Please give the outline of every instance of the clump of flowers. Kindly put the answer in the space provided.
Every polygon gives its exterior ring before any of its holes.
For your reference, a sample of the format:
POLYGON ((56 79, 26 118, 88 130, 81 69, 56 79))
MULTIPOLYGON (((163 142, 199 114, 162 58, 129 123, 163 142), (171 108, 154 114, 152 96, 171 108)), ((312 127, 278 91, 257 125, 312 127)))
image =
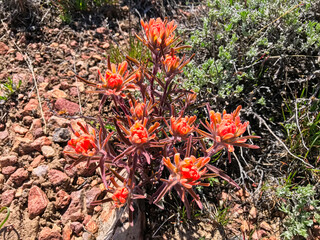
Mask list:
POLYGON ((173 188, 186 206, 187 213, 190 218, 190 202, 191 198, 202 208, 201 200, 194 187, 201 186, 210 186, 205 180, 210 177, 220 177, 236 187, 240 186, 221 170, 210 164, 211 157, 221 150, 225 149, 230 159, 235 146, 255 149, 259 146, 246 143, 248 139, 259 138, 255 136, 243 136, 250 122, 242 123, 239 117, 241 106, 228 115, 225 110, 222 114, 209 109, 209 120, 204 120, 191 114, 190 106, 197 107, 196 94, 192 91, 180 88, 178 77, 185 65, 190 62, 192 57, 181 56, 180 51, 190 46, 182 46, 174 32, 178 25, 173 21, 159 19, 152 19, 148 22, 141 21, 144 34, 137 37, 151 53, 151 58, 146 62, 142 62, 127 56, 126 61, 119 64, 111 63, 108 57, 106 74, 102 75, 98 70, 99 82, 95 83, 86 80, 79 76, 78 78, 94 88, 88 92, 102 94, 99 113, 108 98, 112 103, 112 111, 109 115, 108 124, 112 124, 115 131, 111 132, 105 128, 105 124, 101 117, 97 116, 100 127, 96 130, 89 126, 78 123, 80 131, 73 130, 74 136, 68 144, 72 151, 64 152, 73 157, 76 164, 82 161, 95 162, 100 171, 107 195, 105 199, 96 201, 95 204, 106 202, 113 202, 114 208, 127 207, 129 214, 129 220, 132 224, 134 207, 132 200, 146 198, 151 203, 158 204, 173 188), (147 189, 158 189, 148 193, 147 189), (212 145, 208 146, 209 141, 212 145))

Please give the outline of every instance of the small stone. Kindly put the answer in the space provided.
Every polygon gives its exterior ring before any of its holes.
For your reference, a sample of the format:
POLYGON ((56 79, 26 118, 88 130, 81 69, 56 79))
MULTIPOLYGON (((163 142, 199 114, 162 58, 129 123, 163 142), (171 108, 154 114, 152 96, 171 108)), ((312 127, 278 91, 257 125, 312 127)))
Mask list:
POLYGON ((103 57, 97 54, 93 54, 92 57, 93 58, 100 61, 104 58, 103 57))
POLYGON ((40 233, 39 236, 39 240, 62 240, 62 237, 59 231, 55 229, 51 229, 48 227, 44 227, 40 233))
POLYGON ((15 195, 16 198, 20 198, 21 197, 23 192, 23 188, 21 187, 19 187, 16 192, 15 195))
POLYGON ((7 167, 3 167, 1 171, 2 173, 2 174, 6 175, 10 175, 15 172, 15 170, 18 168, 15 166, 5 166, 7 167))
POLYGON ((34 130, 33 135, 36 140, 38 138, 44 136, 44 133, 43 128, 38 128, 34 130))
POLYGON ((96 32, 100 34, 102 34, 106 32, 108 30, 104 27, 100 27, 96 29, 96 32))
POLYGON ((4 183, 6 180, 4 175, 2 174, 0 174, 0 185, 4 183))
POLYGON ((70 42, 70 46, 72 47, 76 47, 78 45, 77 41, 73 40, 71 41, 70 42))
POLYGON ((272 230, 272 228, 267 222, 263 221, 260 223, 260 228, 261 228, 267 231, 271 232, 272 230))
POLYGON ((35 158, 34 159, 31 163, 30 166, 33 168, 37 168, 35 167, 39 166, 39 164, 45 160, 44 156, 40 155, 39 155, 35 158))
POLYGON ((9 135, 7 130, 3 130, 5 131, 0 131, 0 140, 3 140, 7 138, 8 136, 9 135))
POLYGON ((78 91, 77 87, 71 87, 69 90, 69 94, 74 97, 77 97, 78 95, 78 91))
POLYGON ((42 127, 42 123, 41 119, 34 119, 32 123, 31 130, 34 131, 34 130, 42 127))
POLYGON ((250 209, 249 213, 249 217, 252 219, 256 219, 257 217, 257 210, 254 206, 250 209))
POLYGON ((79 236, 80 233, 83 229, 83 224, 82 224, 79 222, 72 222, 70 225, 71 228, 76 235, 79 236))
POLYGON ((52 138, 53 142, 60 143, 64 143, 69 141, 70 139, 70 133, 68 129, 66 128, 59 128, 55 129, 55 130, 53 134, 53 137, 52 138))
POLYGON ((106 44, 105 42, 102 46, 102 48, 107 49, 110 47, 110 44, 106 42, 106 44))
POLYGON ((85 90, 85 86, 83 82, 77 81, 79 82, 74 82, 72 85, 78 88, 79 88, 80 93, 81 92, 84 92, 85 90))
POLYGON ((45 210, 49 202, 47 197, 45 193, 38 187, 36 186, 32 186, 29 192, 28 199, 28 209, 29 217, 32 218, 33 218, 43 213, 45 210))
POLYGON ((16 190, 14 189, 10 190, 8 190, 3 192, 1 195, 1 206, 8 206, 6 207, 10 206, 10 205, 13 200, 14 199, 16 190))
POLYGON ((55 150, 50 146, 42 146, 41 149, 42 153, 46 158, 50 158, 54 157, 55 153, 55 150))
POLYGON ((58 116, 53 116, 49 119, 49 123, 52 124, 56 124, 60 127, 66 128, 64 127, 66 127, 70 124, 70 120, 64 118, 56 117, 58 116))
POLYGON ((32 174, 39 177, 43 177, 47 174, 48 170, 48 166, 46 165, 41 165, 37 167, 38 168, 33 169, 32 174))
POLYGON ((79 112, 80 110, 80 109, 79 105, 73 102, 67 100, 63 98, 59 98, 55 103, 55 106, 56 110, 60 111, 64 111, 67 113, 65 114, 73 115, 79 112))
POLYGON ((97 221, 95 221, 92 219, 85 225, 87 230, 93 234, 97 232, 98 230, 98 226, 96 222, 97 221))
POLYGON ((82 236, 82 240, 91 240, 92 238, 91 239, 91 234, 87 232, 83 232, 82 236))
POLYGON ((28 129, 25 128, 20 126, 19 124, 14 124, 12 128, 14 132, 19 134, 24 135, 28 132, 28 129))
POLYGON ((24 61, 24 59, 23 55, 19 52, 17 52, 16 55, 15 59, 18 61, 24 61))
POLYGON ((99 187, 93 187, 93 188, 88 191, 87 190, 86 197, 86 205, 88 209, 93 209, 94 207, 91 203, 98 198, 102 191, 101 190, 99 187))
POLYGON ((33 120, 34 119, 30 116, 26 116, 24 117, 23 118, 23 123, 28 126, 30 126, 32 124, 33 120))
POLYGON ((9 181, 13 183, 18 186, 20 186, 23 182, 24 181, 29 177, 28 171, 23 168, 20 168, 18 169, 10 176, 9 181))
POLYGON ((57 196, 55 204, 57 208, 62 209, 68 206, 71 200, 71 196, 69 194, 62 190, 60 190, 57 194, 57 196))
POLYGON ((64 214, 62 215, 61 219, 63 223, 67 222, 68 220, 75 221, 82 221, 84 218, 84 214, 82 213, 83 205, 82 201, 81 200, 82 190, 78 190, 80 191, 72 192, 71 195, 71 202, 68 208, 64 214))
POLYGON ((87 167, 87 162, 81 162, 75 166, 78 174, 80 176, 87 177, 91 176, 95 173, 96 167, 95 163, 92 163, 88 166, 87 167))
POLYGON ((52 142, 48 137, 44 136, 43 137, 37 138, 32 144, 31 142, 31 146, 32 148, 37 150, 40 151, 42 146, 49 146, 53 143, 52 142))
POLYGON ((0 43, 0 55, 4 55, 8 52, 9 48, 5 43, 1 42, 0 43))
POLYGON ((65 185, 69 184, 70 180, 70 178, 64 173, 60 171, 55 169, 51 169, 50 171, 49 169, 48 175, 49 181, 55 186, 61 185, 65 185))
POLYGON ((67 98, 68 95, 63 91, 59 89, 54 89, 52 90, 47 92, 49 96, 51 96, 58 99, 59 98, 67 98))
POLYGON ((62 236, 63 240, 70 240, 71 238, 72 232, 72 228, 71 230, 70 224, 66 224, 68 225, 65 225, 62 231, 62 236))
POLYGON ((15 165, 18 161, 18 160, 17 156, 13 155, 8 156, 0 157, 0 166, 2 167, 15 165))
POLYGON ((33 110, 34 112, 37 108, 39 104, 37 100, 35 99, 30 99, 30 101, 28 103, 24 108, 23 115, 28 115, 32 113, 33 110))

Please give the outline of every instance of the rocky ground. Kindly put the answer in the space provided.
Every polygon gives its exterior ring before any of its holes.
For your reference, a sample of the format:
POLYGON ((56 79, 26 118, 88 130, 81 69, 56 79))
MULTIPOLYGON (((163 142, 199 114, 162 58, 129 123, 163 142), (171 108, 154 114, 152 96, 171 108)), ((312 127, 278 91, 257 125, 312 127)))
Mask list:
MULTIPOLYGON (((92 166, 87 167, 85 162, 72 167, 73 160, 63 152, 71 135, 68 125, 73 125, 80 117, 90 123, 98 110, 99 96, 86 94, 87 86, 75 78, 75 73, 90 81, 96 79, 98 69, 105 70, 106 54, 114 47, 128 45, 129 30, 133 26, 138 27, 138 16, 131 16, 130 21, 126 18, 119 18, 119 21, 105 19, 97 24, 87 25, 78 21, 70 25, 63 25, 57 14, 49 13, 44 19, 42 24, 33 31, 20 30, 11 26, 7 21, 1 21, 0 32, 0 81, 5 81, 9 76, 17 86, 21 80, 21 86, 9 100, 0 102, 0 206, 10 207, 11 215, 5 227, 0 230, 0 239, 46 240, 53 239, 73 240, 88 239, 102 239, 106 236, 111 236, 109 226, 115 223, 119 212, 114 212, 110 205, 98 206, 89 205, 94 199, 103 198, 103 186, 98 173, 92 166)), ((276 214, 270 219, 270 214, 276 203, 274 199, 263 199, 268 201, 265 212, 257 210, 254 204, 260 198, 244 190, 236 192, 232 189, 227 190, 220 188, 215 196, 207 196, 205 203, 206 215, 201 215, 198 219, 190 221, 183 218, 182 213, 172 216, 172 211, 154 210, 155 206, 141 204, 147 213, 137 217, 139 223, 128 236, 125 230, 129 228, 124 216, 121 223, 113 239, 241 239, 245 236, 254 239, 280 239, 280 230, 281 214, 276 214), (228 208, 228 222, 223 226, 216 220, 218 211, 210 201, 213 197, 215 203, 228 208), (146 218, 146 227, 143 219, 146 218)), ((117 8, 119 16, 127 16, 129 9, 126 5, 117 8)), ((194 10, 180 12, 182 17, 194 15, 194 10)), ((1 212, 0 217, 5 217, 1 212)))

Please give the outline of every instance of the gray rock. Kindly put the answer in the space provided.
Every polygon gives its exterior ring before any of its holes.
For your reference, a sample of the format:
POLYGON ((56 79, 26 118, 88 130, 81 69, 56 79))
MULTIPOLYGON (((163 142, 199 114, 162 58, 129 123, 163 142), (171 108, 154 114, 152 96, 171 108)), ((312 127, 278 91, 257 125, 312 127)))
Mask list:
POLYGON ((70 133, 68 129, 66 128, 58 128, 54 131, 53 135, 53 139, 52 137, 53 142, 60 143, 64 143, 70 140, 70 133))
POLYGON ((48 170, 48 166, 46 165, 41 165, 37 167, 38 168, 33 169, 32 174, 38 176, 38 177, 42 177, 46 175, 48 170))

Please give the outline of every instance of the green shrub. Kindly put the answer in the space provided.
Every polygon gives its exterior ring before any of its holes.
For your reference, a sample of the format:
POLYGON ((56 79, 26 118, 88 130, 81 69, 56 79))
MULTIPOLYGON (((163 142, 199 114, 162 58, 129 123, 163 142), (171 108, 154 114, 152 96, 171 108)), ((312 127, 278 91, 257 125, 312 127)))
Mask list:
POLYGON ((184 71, 186 80, 184 84, 186 88, 198 91, 201 89, 218 92, 221 97, 225 97, 231 94, 241 92, 244 88, 245 83, 250 82, 255 85, 268 69, 263 67, 268 57, 273 56, 300 54, 315 54, 320 45, 320 23, 313 19, 311 22, 313 9, 320 1, 305 1, 305 5, 301 5, 299 0, 277 0, 273 1, 263 0, 250 0, 246 1, 234 0, 207 0, 207 10, 202 19, 202 25, 194 30, 191 34, 189 43, 197 53, 194 61, 190 63, 184 71))
POLYGON ((277 188, 277 196, 283 199, 279 209, 287 215, 284 221, 284 226, 286 230, 282 234, 283 239, 293 239, 293 237, 301 236, 307 238, 308 236, 308 229, 314 224, 313 217, 319 222, 320 201, 315 199, 315 191, 311 185, 304 186, 299 186, 292 188, 288 185, 277 188))

